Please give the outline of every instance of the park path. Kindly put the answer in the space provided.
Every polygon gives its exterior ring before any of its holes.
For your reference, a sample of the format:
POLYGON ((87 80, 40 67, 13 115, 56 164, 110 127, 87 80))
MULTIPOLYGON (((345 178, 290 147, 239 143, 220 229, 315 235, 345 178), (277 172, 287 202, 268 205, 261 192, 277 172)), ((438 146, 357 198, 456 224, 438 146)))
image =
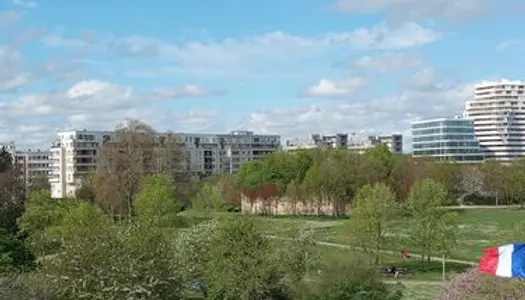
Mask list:
MULTIPOLYGON (((334 243, 329 242, 315 241, 316 244, 325 246, 338 248, 345 249, 359 250, 363 250, 363 248, 359 247, 342 244, 334 243)), ((478 263, 473 261, 469 261, 454 259, 445 258, 445 262, 449 262, 461 264, 467 264, 475 267, 478 263)), ((292 238, 283 237, 271 235, 265 235, 265 237, 272 239, 282 240, 287 241, 293 241, 292 238)), ((381 253, 397 255, 401 255, 399 251, 384 250, 380 250, 381 253)), ((443 257, 431 257, 431 259, 437 261, 441 261, 443 257)), ((416 254, 410 253, 411 256, 420 258, 423 256, 420 254, 416 254)))

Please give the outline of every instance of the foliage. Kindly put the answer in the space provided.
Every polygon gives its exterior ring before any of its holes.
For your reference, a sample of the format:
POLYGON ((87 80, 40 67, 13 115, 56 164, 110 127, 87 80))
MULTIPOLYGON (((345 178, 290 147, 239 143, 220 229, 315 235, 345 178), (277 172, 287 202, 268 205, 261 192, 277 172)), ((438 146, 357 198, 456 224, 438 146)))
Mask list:
POLYGON ((0 227, 6 229, 9 234, 16 235, 18 231, 17 220, 23 212, 24 207, 24 203, 26 199, 26 189, 24 180, 21 174, 20 166, 18 164, 14 164, 12 156, 3 146, 0 152, 0 227))
POLYGON ((487 276, 482 274, 476 269, 469 270, 470 271, 456 275, 442 291, 437 300, 497 300, 504 299, 515 300, 522 299, 523 295, 523 291, 517 282, 511 280, 487 276))
POLYGON ((399 300, 403 299, 403 294, 398 290, 393 290, 387 285, 383 283, 376 270, 361 262, 354 261, 350 263, 331 265, 322 271, 323 276, 320 280, 319 287, 312 289, 313 293, 305 298, 305 300, 309 299, 316 300, 350 300, 354 299, 379 300, 399 300))
POLYGON ((35 267, 36 257, 27 247, 22 241, 10 235, 5 231, 6 230, 1 229, 0 232, 0 273, 4 274, 8 272, 17 271, 22 271, 31 269, 35 267))
POLYGON ((246 218, 228 218, 219 223, 215 233, 211 238, 205 261, 203 280, 206 297, 210 299, 243 299, 247 300, 280 299, 291 299, 296 284, 304 277, 308 262, 309 243, 301 242, 283 248, 276 245, 264 237, 257 231, 253 222, 246 218))
POLYGON ((92 202, 94 202, 96 197, 94 185, 95 176, 94 174, 90 174, 82 179, 80 187, 75 191, 75 198, 92 202))
POLYGON ((37 191, 41 190, 50 191, 51 187, 49 180, 46 174, 41 174, 43 175, 38 175, 33 179, 29 182, 29 192, 37 191))
POLYGON ((239 194, 236 187, 235 178, 229 174, 224 175, 212 180, 204 180, 200 185, 196 194, 192 199, 192 208, 199 210, 224 211, 232 211, 239 210, 241 205, 239 194))
POLYGON ((196 195, 192 201, 192 208, 199 210, 224 211, 225 211, 228 207, 224 198, 221 192, 220 185, 207 182, 201 185, 196 195))
POLYGON ((49 283, 45 277, 45 276, 39 273, 31 274, 26 273, 22 274, 12 274, 3 278, 0 282, 0 299, 33 300, 59 300, 56 294, 56 288, 49 283))
POLYGON ((386 236, 387 223, 395 216, 397 207, 394 196, 389 187, 382 183, 378 183, 373 185, 366 185, 358 191, 355 201, 354 207, 350 213, 351 217, 350 222, 350 233, 352 236, 353 244, 362 248, 367 253, 371 254, 375 259, 375 263, 379 265, 380 259, 380 251, 387 248, 388 242, 386 236))
POLYGON ((182 288, 181 275, 184 271, 174 260, 175 256, 165 235, 156 227, 148 224, 131 222, 118 226, 114 226, 109 218, 99 209, 88 203, 83 203, 65 215, 64 222, 67 226, 67 230, 63 231, 64 237, 64 243, 61 251, 42 261, 42 270, 57 289, 59 299, 77 299, 81 298, 94 299, 181 299, 182 288), (82 219, 74 221, 78 216, 82 219))
POLYGON ((176 214, 180 212, 182 208, 182 204, 175 199, 175 192, 169 176, 160 173, 153 175, 147 176, 143 179, 140 193, 138 194, 134 204, 136 215, 143 220, 154 221, 158 222, 163 225, 171 225, 176 218, 176 214))
POLYGON ((18 221, 20 229, 22 234, 28 237, 27 241, 35 252, 40 255, 44 255, 52 253, 60 246, 60 235, 56 235, 56 228, 61 224, 63 216, 67 210, 77 205, 75 201, 66 199, 61 201, 52 199, 49 191, 40 190, 32 192, 30 197, 26 204, 25 211, 18 221))
POLYGON ((149 125, 136 120, 128 120, 125 124, 117 128, 115 137, 105 142, 97 159, 97 169, 93 178, 93 184, 96 201, 106 210, 116 214, 132 217, 134 208, 134 200, 141 189, 142 179, 146 176, 161 172, 168 175, 171 179, 172 184, 177 184, 182 188, 187 186, 192 177, 187 173, 185 152, 182 139, 178 136, 173 134, 159 134, 149 125))
POLYGON ((426 179, 421 181, 416 182, 412 188, 406 206, 409 212, 412 216, 411 221, 411 225, 412 233, 409 238, 412 242, 422 254, 422 260, 426 257, 429 262, 431 255, 437 253, 443 255, 449 253, 456 241, 456 232, 457 230, 455 213, 449 212, 440 208, 446 201, 448 192, 443 185, 431 179, 426 179))

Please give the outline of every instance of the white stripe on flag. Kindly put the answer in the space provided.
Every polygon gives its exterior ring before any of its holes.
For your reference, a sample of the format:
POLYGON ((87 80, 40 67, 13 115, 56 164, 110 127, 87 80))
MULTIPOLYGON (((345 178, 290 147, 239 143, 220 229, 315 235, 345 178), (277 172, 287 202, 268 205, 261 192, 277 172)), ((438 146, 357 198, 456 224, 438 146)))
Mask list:
POLYGON ((511 278, 512 276, 512 255, 514 250, 514 246, 515 245, 511 244, 510 245, 506 245, 498 247, 499 255, 499 259, 496 272, 496 276, 501 277, 511 278))

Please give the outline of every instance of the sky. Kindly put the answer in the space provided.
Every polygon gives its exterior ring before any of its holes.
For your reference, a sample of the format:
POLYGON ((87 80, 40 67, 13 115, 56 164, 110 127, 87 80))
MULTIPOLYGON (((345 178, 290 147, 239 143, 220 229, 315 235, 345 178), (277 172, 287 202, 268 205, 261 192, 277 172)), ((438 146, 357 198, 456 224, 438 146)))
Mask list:
POLYGON ((525 2, 521 0, 246 0, 185 0, 169 1, 117 0, 65 1, 0 0, 0 142, 15 141, 19 148, 46 148, 55 139, 57 130, 81 129, 110 130, 128 118, 143 120, 159 131, 215 133, 241 129, 270 134, 279 134, 285 139, 319 133, 404 134, 410 148, 410 122, 418 119, 451 116, 462 112, 464 102, 472 93, 472 85, 483 80, 523 79, 525 70, 525 2))

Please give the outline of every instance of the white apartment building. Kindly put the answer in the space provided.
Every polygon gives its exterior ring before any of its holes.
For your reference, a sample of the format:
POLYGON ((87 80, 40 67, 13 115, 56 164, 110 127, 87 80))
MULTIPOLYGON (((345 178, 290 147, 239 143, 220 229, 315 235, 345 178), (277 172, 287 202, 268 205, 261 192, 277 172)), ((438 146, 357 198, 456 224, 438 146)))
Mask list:
POLYGON ((324 148, 333 148, 346 149, 362 153, 368 149, 372 148, 381 143, 387 145, 390 150, 395 153, 401 153, 403 150, 403 140, 401 134, 370 136, 365 136, 353 133, 351 134, 339 133, 332 135, 327 135, 313 134, 308 138, 296 138, 291 140, 287 140, 283 148, 284 151, 292 151, 301 149, 324 148))
POLYGON ((232 131, 227 134, 184 134, 186 150, 189 157, 190 169, 203 176, 207 176, 222 173, 236 173, 242 164, 247 161, 262 159, 268 155, 278 150, 280 146, 280 136, 276 135, 265 135, 255 134, 251 131, 232 131))
MULTIPOLYGON (((278 150, 280 143, 280 136, 272 135, 257 135, 250 131, 233 131, 228 134, 180 134, 184 141, 190 170, 202 176, 223 173, 235 173, 243 162, 254 159, 261 159, 278 150)), ((53 198, 63 198, 73 196, 80 185, 82 177, 96 170, 98 153, 105 141, 116 139, 116 133, 108 131, 93 131, 83 130, 79 131, 58 132, 58 138, 50 149, 51 154, 50 163, 51 170, 49 178, 53 198)))
POLYGON ((49 176, 49 180, 51 187, 51 193, 53 198, 61 198, 72 197, 80 185, 82 177, 96 170, 96 160, 98 152, 104 141, 110 140, 115 137, 115 132, 100 131, 76 130, 76 131, 59 132, 57 140, 53 144, 50 150, 51 153, 50 162, 51 171, 49 176))
POLYGON ((521 157, 525 157, 525 83, 520 81, 501 80, 497 81, 484 82, 475 86, 474 97, 466 102, 464 116, 473 120, 475 125, 475 135, 487 160, 509 161, 521 157))
POLYGON ((19 166, 22 173, 26 186, 29 186, 33 181, 39 177, 48 178, 50 174, 51 170, 50 161, 51 152, 38 149, 34 151, 30 149, 26 151, 15 151, 14 153, 15 159, 19 166))

